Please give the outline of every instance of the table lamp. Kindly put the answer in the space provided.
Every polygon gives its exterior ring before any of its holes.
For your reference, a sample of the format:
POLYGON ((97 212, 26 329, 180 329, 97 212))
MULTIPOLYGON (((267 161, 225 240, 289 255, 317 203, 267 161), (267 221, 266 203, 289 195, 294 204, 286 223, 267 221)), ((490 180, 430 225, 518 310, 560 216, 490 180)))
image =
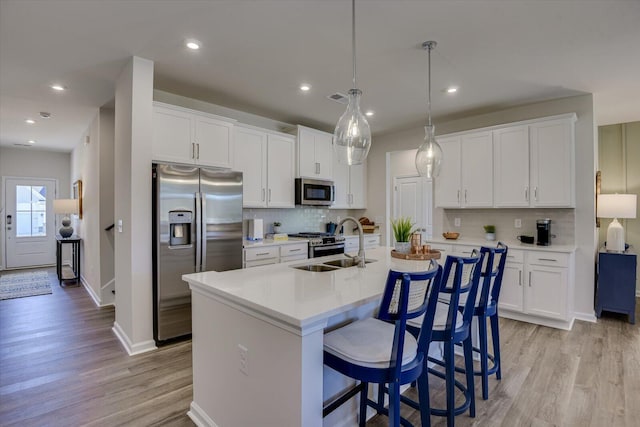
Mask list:
POLYGON ((614 218, 607 229, 606 246, 606 250, 613 252, 625 252, 625 239, 623 226, 618 222, 618 218, 636 218, 636 213, 637 195, 633 194, 599 194, 598 199, 597 216, 603 218, 614 218))
POLYGON ((62 220, 62 226, 59 230, 59 234, 64 238, 72 237, 74 230, 71 226, 71 221, 69 215, 78 213, 78 201, 75 199, 55 199, 53 202, 53 207, 54 213, 59 214, 65 215, 62 220))

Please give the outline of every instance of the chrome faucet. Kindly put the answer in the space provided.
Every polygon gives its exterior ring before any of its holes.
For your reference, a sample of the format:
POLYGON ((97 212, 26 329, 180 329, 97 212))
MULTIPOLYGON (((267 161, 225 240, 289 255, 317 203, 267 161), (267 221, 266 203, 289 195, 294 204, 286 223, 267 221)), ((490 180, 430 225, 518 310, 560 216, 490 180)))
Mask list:
POLYGON ((345 256, 353 258, 354 262, 358 264, 358 268, 365 268, 365 260, 364 239, 364 235, 362 227, 359 221, 353 217, 349 216, 342 219, 337 226, 334 235, 338 235, 341 228, 345 222, 350 221, 354 222, 357 226, 359 238, 359 246, 357 256, 353 257, 345 253, 345 256))

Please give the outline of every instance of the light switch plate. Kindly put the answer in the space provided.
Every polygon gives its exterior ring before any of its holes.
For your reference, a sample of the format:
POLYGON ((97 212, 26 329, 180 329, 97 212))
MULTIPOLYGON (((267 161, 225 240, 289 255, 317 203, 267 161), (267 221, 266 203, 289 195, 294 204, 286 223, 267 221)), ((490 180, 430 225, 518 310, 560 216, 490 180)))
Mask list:
POLYGON ((521 228, 522 227, 522 223, 521 219, 515 219, 514 223, 514 227, 517 229, 521 228))
POLYGON ((461 219, 459 218, 455 218, 454 221, 454 226, 456 227, 460 227, 461 225, 461 219))

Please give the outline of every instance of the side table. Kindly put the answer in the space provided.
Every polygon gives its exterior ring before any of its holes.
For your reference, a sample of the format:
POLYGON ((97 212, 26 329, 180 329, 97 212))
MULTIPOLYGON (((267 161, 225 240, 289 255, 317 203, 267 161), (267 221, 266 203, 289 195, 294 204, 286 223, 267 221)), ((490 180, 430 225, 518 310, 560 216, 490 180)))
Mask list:
POLYGON ((636 278, 637 256, 630 246, 624 253, 608 252, 603 248, 600 249, 598 257, 598 275, 596 305, 596 314, 599 319, 603 310, 608 311, 627 314, 629 318, 629 322, 635 324, 636 284, 636 278))
POLYGON ((79 287, 80 281, 80 243, 82 239, 75 235, 65 238, 59 235, 56 235, 56 262, 57 276, 61 287, 64 280, 74 280, 79 287), (64 276, 62 269, 62 248, 64 244, 70 244, 71 246, 72 257, 71 262, 71 269, 73 272, 73 276, 64 276))

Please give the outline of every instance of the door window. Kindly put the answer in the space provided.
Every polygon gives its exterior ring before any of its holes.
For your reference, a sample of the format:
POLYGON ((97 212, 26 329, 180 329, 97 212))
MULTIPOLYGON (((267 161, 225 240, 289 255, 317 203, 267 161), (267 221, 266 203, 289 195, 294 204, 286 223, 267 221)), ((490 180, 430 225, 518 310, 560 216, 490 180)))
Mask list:
POLYGON ((46 205, 46 186, 16 185, 16 237, 39 237, 46 236, 46 222, 47 218, 46 205))

